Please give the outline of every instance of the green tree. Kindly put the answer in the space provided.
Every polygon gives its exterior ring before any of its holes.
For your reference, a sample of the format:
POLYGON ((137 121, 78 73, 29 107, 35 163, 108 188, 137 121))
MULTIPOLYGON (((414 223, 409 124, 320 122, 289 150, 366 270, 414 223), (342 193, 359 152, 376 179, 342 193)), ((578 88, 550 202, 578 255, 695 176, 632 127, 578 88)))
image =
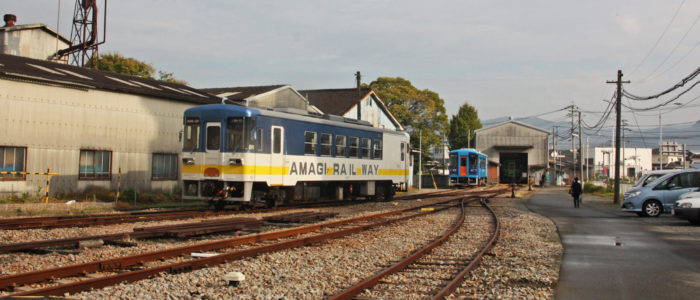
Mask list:
MULTIPOLYGON (((116 53, 106 53, 92 58, 86 65, 87 67, 99 70, 108 71, 121 74, 137 76, 144 78, 155 79, 156 69, 149 64, 133 58, 125 57, 115 52, 116 53)), ((159 76, 158 80, 182 84, 187 85, 187 82, 175 79, 172 73, 158 71, 159 76)))
POLYGON ((400 77, 380 77, 369 85, 377 94, 387 106, 390 111, 407 130, 411 137, 411 145, 414 150, 423 149, 423 158, 428 157, 430 146, 442 146, 442 134, 446 132, 448 124, 448 118, 445 111, 444 101, 436 92, 426 89, 420 90, 412 85, 410 81, 400 77), (422 147, 419 147, 420 136, 422 136, 422 147))
POLYGON ((451 149, 467 148, 468 144, 474 147, 475 130, 482 128, 482 125, 479 119, 477 110, 472 106, 465 102, 460 108, 457 115, 453 115, 450 124, 448 138, 451 149))

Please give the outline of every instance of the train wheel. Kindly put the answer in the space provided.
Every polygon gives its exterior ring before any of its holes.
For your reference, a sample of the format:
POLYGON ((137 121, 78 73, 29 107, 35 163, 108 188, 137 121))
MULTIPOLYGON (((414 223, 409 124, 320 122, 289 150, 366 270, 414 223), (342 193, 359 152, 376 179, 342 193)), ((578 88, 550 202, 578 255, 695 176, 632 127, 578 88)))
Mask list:
POLYGON ((217 200, 214 204, 214 208, 215 206, 216 211, 222 211, 224 208, 226 204, 226 203, 223 199, 219 199, 221 200, 217 200))

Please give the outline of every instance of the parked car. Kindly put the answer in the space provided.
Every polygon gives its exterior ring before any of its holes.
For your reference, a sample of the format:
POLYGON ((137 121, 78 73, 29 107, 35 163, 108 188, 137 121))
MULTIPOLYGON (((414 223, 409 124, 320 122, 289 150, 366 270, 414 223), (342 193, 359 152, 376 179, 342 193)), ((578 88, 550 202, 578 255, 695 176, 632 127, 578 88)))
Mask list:
POLYGON ((677 200, 672 210, 672 214, 677 218, 687 220, 691 223, 696 225, 700 225, 700 197, 693 198, 686 198, 677 200))
POLYGON ((682 194, 679 196, 678 200, 689 198, 700 198, 700 191, 692 191, 694 192, 690 192, 682 194))
POLYGON ((623 211, 634 212, 641 216, 656 217, 665 212, 671 212, 673 206, 681 194, 698 190, 700 187, 700 169, 691 169, 689 170, 677 170, 669 174, 664 175, 658 179, 643 186, 635 187, 631 188, 625 192, 621 209, 623 211))
POLYGON ((642 187, 664 176, 665 175, 676 172, 679 170, 671 169, 666 169, 664 170, 653 170, 648 172, 643 175, 642 176, 632 187, 642 187))

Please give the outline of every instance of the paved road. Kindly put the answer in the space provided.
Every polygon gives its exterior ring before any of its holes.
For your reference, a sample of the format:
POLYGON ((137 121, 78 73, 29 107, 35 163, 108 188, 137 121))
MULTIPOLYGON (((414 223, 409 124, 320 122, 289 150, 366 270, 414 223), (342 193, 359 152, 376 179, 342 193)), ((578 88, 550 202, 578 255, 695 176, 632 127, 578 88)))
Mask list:
POLYGON ((564 248, 564 252, 556 294, 556 299, 700 299, 700 226, 693 226, 686 221, 677 219, 667 214, 657 218, 641 218, 635 214, 621 213, 616 206, 606 205, 612 201, 585 195, 582 207, 578 209, 573 208, 573 203, 565 188, 546 188, 537 192, 527 203, 528 208, 553 220, 557 226, 564 248))

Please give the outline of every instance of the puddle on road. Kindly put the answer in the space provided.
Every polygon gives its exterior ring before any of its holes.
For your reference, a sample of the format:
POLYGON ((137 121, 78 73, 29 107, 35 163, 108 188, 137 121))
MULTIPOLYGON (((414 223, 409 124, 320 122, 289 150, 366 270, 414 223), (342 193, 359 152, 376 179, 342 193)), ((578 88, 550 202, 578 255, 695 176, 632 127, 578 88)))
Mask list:
POLYGON ((607 246, 620 247, 624 244, 621 242, 619 237, 614 236, 592 235, 567 235, 563 237, 563 243, 568 244, 591 245, 607 246))

